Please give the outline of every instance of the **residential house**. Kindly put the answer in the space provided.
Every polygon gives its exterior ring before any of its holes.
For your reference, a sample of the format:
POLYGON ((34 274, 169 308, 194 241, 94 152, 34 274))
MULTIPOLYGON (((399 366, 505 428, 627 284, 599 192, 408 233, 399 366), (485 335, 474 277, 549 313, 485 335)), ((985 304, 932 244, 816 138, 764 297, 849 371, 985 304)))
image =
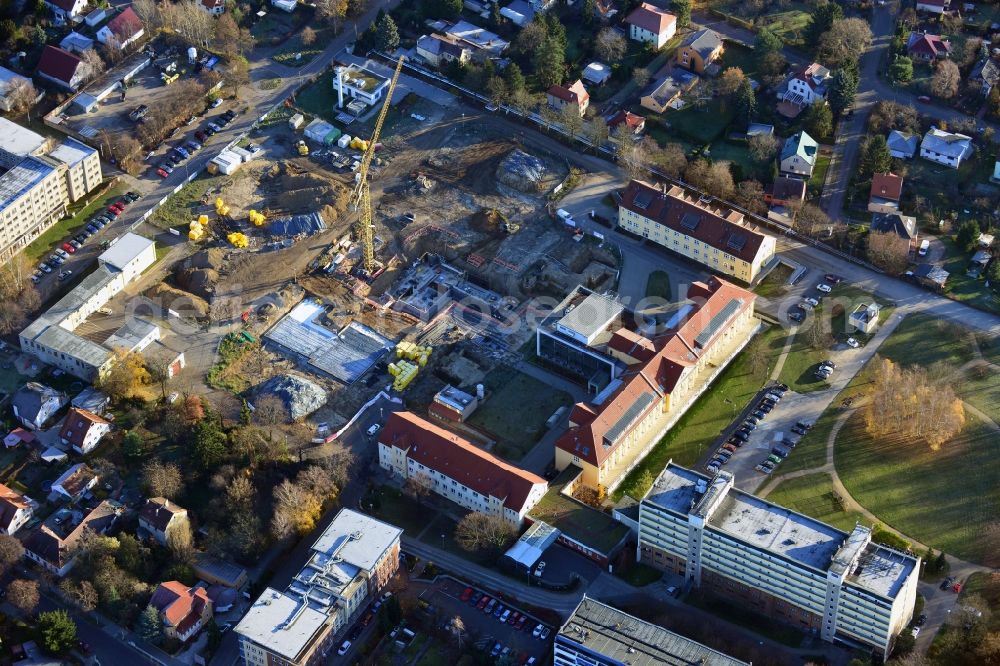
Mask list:
POLYGON ((471 49, 454 37, 435 33, 430 35, 424 35, 419 38, 416 45, 416 53, 429 64, 435 67, 439 67, 443 64, 456 61, 463 65, 471 61, 471 49))
POLYGON ((352 64, 336 68, 332 84, 338 95, 338 108, 342 108, 346 99, 356 99, 369 106, 374 105, 380 101, 389 88, 390 80, 367 65, 352 64))
POLYGON ((765 191, 764 198, 765 202, 771 206, 785 206, 798 204, 804 201, 807 189, 805 180, 796 177, 782 176, 779 175, 769 187, 765 191))
POLYGON ((53 515, 24 541, 25 556, 59 577, 65 576, 75 563, 77 552, 76 546, 86 530, 99 534, 104 534, 110 530, 124 509, 121 505, 105 499, 77 524, 73 526, 74 516, 64 517, 60 511, 53 515))
POLYGON ((807 179, 811 177, 819 151, 818 143, 804 131, 800 131, 787 139, 784 143, 779 158, 779 166, 782 173, 803 177, 807 179))
POLYGON ((879 213, 873 214, 870 230, 873 233, 895 234, 899 238, 901 243, 905 243, 907 250, 913 249, 917 242, 916 218, 896 212, 890 213, 879 213))
POLYGON ((212 619, 213 605, 204 587, 189 587, 177 581, 167 581, 159 584, 148 603, 159 611, 164 637, 175 639, 183 643, 194 637, 212 619))
POLYGON ((224 13, 226 5, 225 0, 200 0, 199 7, 205 11, 213 15, 220 15, 224 13))
POLYGON ((448 422, 461 423, 465 422, 477 408, 479 403, 478 397, 447 384, 434 397, 428 409, 429 415, 448 422))
POLYGON ((58 20, 66 22, 78 22, 83 19, 84 11, 89 5, 88 0, 45 0, 44 4, 53 14, 58 20))
POLYGON ((620 126, 624 125, 630 133, 637 137, 641 136, 645 128, 645 118, 636 114, 634 114, 626 110, 620 110, 607 121, 608 128, 610 132, 614 133, 620 126))
POLYGON ((500 517, 514 527, 520 527, 526 515, 545 494, 548 486, 543 478, 504 461, 457 434, 407 411, 391 413, 378 438, 379 463, 381 467, 403 480, 413 479, 417 483, 467 509, 500 517))
POLYGON ((721 55, 725 47, 721 36, 713 30, 705 29, 690 34, 682 43, 675 54, 675 63, 701 76, 721 55))
POLYGON ((891 173, 873 174, 867 211, 875 213, 891 213, 898 212, 904 178, 891 173))
POLYGON ((942 268, 928 263, 922 263, 915 268, 910 275, 917 282, 932 289, 943 290, 950 275, 950 273, 942 268))
POLYGON ((132 8, 128 6, 99 30, 96 35, 97 41, 104 45, 122 50, 142 37, 144 33, 144 27, 142 21, 132 8))
POLYGON ((681 96, 692 88, 699 80, 698 76, 690 72, 679 69, 674 69, 663 77, 653 82, 640 97, 640 106, 656 113, 662 113, 668 108, 679 108, 681 96))
POLYGON ((911 32, 907 42, 906 51, 912 60, 918 62, 931 63, 939 59, 948 57, 952 49, 950 41, 945 39, 940 36, 923 32, 911 32))
POLYGON ((891 130, 887 137, 887 146, 892 157, 900 159, 912 159, 916 153, 919 146, 920 140, 918 135, 901 132, 897 130, 891 130))
POLYGON ((68 499, 71 503, 76 503, 92 488, 97 484, 99 477, 97 473, 84 463, 78 463, 68 469, 56 480, 51 485, 51 495, 64 499, 68 499))
POLYGON ((534 20, 535 14, 535 10, 532 5, 524 0, 514 0, 500 10, 501 16, 508 18, 511 22, 520 27, 529 24, 534 20))
POLYGON ((47 44, 43 50, 36 69, 36 75, 65 89, 74 92, 91 76, 92 72, 90 66, 83 62, 81 58, 60 48, 47 44))
POLYGON ((9 112, 12 108, 11 103, 8 97, 13 90, 15 81, 30 84, 31 80, 16 73, 4 67, 0 66, 0 111, 9 112))
POLYGON ((588 64, 584 69, 581 75, 582 80, 595 85, 603 85, 611 76, 612 72, 610 67, 602 63, 594 61, 588 64))
POLYGON ((188 513, 186 509, 163 497, 148 498, 139 512, 139 528, 151 535, 160 545, 168 545, 170 531, 177 529, 181 529, 188 524, 188 513))
POLYGON ((712 270, 748 283, 752 282, 762 267, 775 252, 775 239, 747 220, 742 213, 728 209, 711 199, 701 199, 679 186, 659 187, 642 181, 632 180, 621 196, 619 206, 619 228, 647 239, 706 266, 712 270))
POLYGON ((17 427, 7 434, 3 441, 6 448, 15 448, 22 444, 30 444, 35 442, 37 438, 34 433, 21 427, 17 427))
POLYGON ((569 85, 554 85, 549 88, 547 92, 547 102, 550 107, 560 111, 567 107, 571 107, 578 111, 581 118, 585 113, 589 105, 589 101, 590 97, 582 82, 579 79, 569 85))
POLYGON ((992 256, 989 251, 982 249, 975 251, 972 257, 967 271, 966 273, 968 277, 978 278, 983 271, 984 271, 991 260, 992 256))
POLYGON ((444 24, 440 31, 468 45, 473 51, 473 59, 480 60, 492 59, 501 57, 510 44, 495 33, 481 28, 464 20, 451 24, 444 24))
POLYGON ((111 423, 98 415, 81 409, 71 408, 64 420, 60 433, 60 437, 63 443, 71 446, 77 453, 87 454, 95 448, 98 443, 111 429, 111 423))
POLYGON ((635 41, 652 43, 657 50, 661 48, 676 34, 677 22, 677 17, 649 3, 643 2, 625 18, 625 24, 629 26, 629 38, 635 41))
POLYGON ((941 15, 950 10, 950 0, 918 0, 916 4, 916 10, 919 12, 923 12, 941 15))
POLYGON ((59 42, 59 47, 69 52, 81 55, 88 50, 94 48, 95 43, 94 40, 75 31, 72 31, 59 42))
POLYGON ((980 93, 985 97, 989 96, 993 88, 1000 83, 1000 64, 995 60, 991 58, 982 58, 976 65, 970 74, 969 80, 980 83, 980 93))
POLYGON ((26 523, 33 517, 33 509, 32 504, 28 498, 0 483, 0 534, 12 536, 26 523))
POLYGON ((874 331, 878 324, 880 309, 877 303, 873 302, 869 304, 861 304, 849 315, 849 324, 857 331, 866 335, 870 335, 874 331))
POLYGON ((808 106, 818 103, 825 103, 831 74, 830 70, 816 62, 796 70, 783 81, 777 92, 777 96, 779 100, 779 112, 788 117, 796 117, 808 106))
MULTIPOLYGON (((576 482, 591 488, 613 491, 671 429, 758 331, 760 323, 753 313, 754 294, 713 276, 709 281, 689 284, 686 298, 671 303, 661 324, 647 329, 636 328, 637 316, 612 299, 577 288, 536 328, 536 354, 578 375, 591 375, 591 398, 574 406, 569 414, 569 427, 555 440, 555 466, 560 472, 573 465, 581 470, 576 482), (612 376, 597 377, 595 359, 612 361, 612 376)), ((654 202, 658 208, 670 204, 679 210, 673 211, 700 234, 713 235, 728 226, 706 216, 680 213, 692 207, 669 199, 654 202)))
POLYGON ((956 169, 960 166, 962 161, 973 154, 972 138, 965 135, 941 130, 933 126, 924 136, 920 146, 920 157, 936 163, 956 169))
POLYGON ((271 5, 288 13, 293 13, 298 6, 298 0, 271 0, 271 5))
POLYGON ((34 382, 29 382, 15 393, 12 403, 13 414, 23 426, 32 430, 41 430, 54 415, 68 403, 68 396, 47 386, 34 382))

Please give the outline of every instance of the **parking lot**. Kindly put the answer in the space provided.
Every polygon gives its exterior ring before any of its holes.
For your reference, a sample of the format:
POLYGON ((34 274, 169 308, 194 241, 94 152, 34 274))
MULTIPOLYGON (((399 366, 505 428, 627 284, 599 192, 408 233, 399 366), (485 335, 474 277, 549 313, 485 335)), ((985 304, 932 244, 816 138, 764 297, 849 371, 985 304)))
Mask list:
MULTIPOLYGON (((489 653, 498 641, 502 648, 509 648, 515 663, 520 663, 521 657, 534 657, 539 662, 546 661, 542 658, 550 653, 555 628, 546 626, 550 633, 544 640, 533 635, 533 631, 541 622, 529 615, 520 631, 510 624, 504 624, 495 616, 496 608, 501 604, 512 613, 525 614, 520 608, 507 606, 500 598, 494 606, 494 613, 488 615, 470 602, 482 591, 450 578, 442 577, 421 596, 437 610, 437 616, 448 622, 457 616, 462 618, 468 638, 489 653), (473 595, 469 602, 462 602, 461 597, 466 587, 472 587, 473 595)), ((491 596, 484 593, 477 603, 482 602, 482 597, 491 596)))

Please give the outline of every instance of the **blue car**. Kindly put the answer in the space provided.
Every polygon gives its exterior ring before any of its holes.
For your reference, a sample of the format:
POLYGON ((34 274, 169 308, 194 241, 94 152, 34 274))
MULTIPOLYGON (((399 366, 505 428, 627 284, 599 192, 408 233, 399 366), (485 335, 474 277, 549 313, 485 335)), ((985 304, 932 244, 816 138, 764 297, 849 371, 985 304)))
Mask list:
POLYGON ((178 154, 184 159, 190 157, 189 151, 183 146, 178 146, 173 149, 178 154))

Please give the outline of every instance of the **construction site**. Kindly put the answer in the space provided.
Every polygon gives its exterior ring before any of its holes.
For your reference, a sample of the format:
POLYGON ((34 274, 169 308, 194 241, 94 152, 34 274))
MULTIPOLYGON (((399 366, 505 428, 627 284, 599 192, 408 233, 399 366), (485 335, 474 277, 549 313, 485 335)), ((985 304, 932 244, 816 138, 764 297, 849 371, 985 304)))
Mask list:
POLYGON ((541 295, 559 299, 579 284, 601 291, 614 288, 619 264, 615 252, 591 236, 586 238, 557 219, 549 196, 570 174, 566 164, 554 156, 530 149, 483 122, 455 122, 443 110, 418 124, 395 108, 378 141, 355 148, 317 147, 284 121, 259 130, 251 137, 260 150, 238 170, 217 180, 191 208, 188 258, 176 264, 166 280, 148 289, 147 295, 204 326, 228 322, 246 331, 246 338, 227 337, 229 351, 210 373, 210 386, 250 396, 275 377, 311 381, 327 394, 310 414, 289 405, 289 419, 340 425, 379 390, 402 394, 409 408, 424 409, 447 384, 473 391, 495 371, 517 363, 532 332, 519 324, 528 300, 541 295))

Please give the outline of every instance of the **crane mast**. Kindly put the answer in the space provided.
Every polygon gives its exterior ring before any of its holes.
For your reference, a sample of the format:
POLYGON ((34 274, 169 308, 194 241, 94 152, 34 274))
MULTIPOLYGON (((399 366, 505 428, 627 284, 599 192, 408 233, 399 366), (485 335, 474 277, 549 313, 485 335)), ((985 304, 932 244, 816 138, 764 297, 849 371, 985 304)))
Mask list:
POLYGON ((374 127, 371 139, 363 155, 358 172, 358 181, 353 196, 354 202, 359 212, 358 229, 358 237, 362 245, 363 267, 365 272, 369 277, 377 271, 377 265, 374 254, 374 225, 369 182, 369 169, 374 156, 376 143, 380 138, 382 129, 405 57, 400 56, 386 94, 385 100, 374 127))

